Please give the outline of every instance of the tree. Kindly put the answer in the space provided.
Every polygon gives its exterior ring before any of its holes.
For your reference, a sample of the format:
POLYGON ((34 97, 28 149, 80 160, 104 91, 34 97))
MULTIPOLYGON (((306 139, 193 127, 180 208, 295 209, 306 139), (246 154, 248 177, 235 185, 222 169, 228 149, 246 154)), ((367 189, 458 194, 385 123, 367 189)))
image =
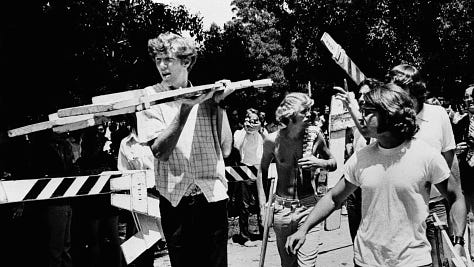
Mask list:
POLYGON ((23 107, 10 117, 6 118, 7 124, 18 126, 47 119, 46 114, 52 113, 61 108, 90 103, 90 98, 96 95, 139 88, 157 82, 159 77, 147 53, 147 40, 160 32, 169 31, 179 32, 188 31, 199 40, 202 40, 202 19, 195 15, 191 15, 184 6, 172 7, 147 0, 119 1, 115 0, 87 1, 47 1, 43 0, 24 5, 18 4, 14 1, 8 1, 2 9, 2 54, 6 57, 2 62, 2 69, 6 70, 5 87, 11 90, 2 90, 1 97, 4 110, 14 109, 18 99, 22 99, 23 107), (24 117, 32 115, 31 121, 25 122, 24 117), (25 99, 24 95, 31 96, 25 99), (10 99, 15 101, 4 101, 10 99))
MULTIPOLYGON (((263 0, 258 1, 244 0, 234 0, 238 9, 236 21, 243 21, 254 39, 249 39, 248 44, 252 48, 250 54, 263 55, 260 50, 270 50, 261 43, 273 48, 280 47, 285 60, 279 60, 285 78, 276 81, 286 80, 292 90, 298 90, 310 80, 315 95, 320 96, 322 101, 327 101, 334 84, 342 85, 342 79, 347 78, 346 74, 335 65, 326 49, 319 41, 323 33, 327 32, 345 49, 347 53, 368 76, 383 80, 387 70, 400 63, 407 63, 420 67, 425 77, 429 88, 433 93, 450 97, 463 94, 455 85, 472 83, 471 65, 473 61, 473 49, 470 48, 473 40, 473 2, 468 0, 422 1, 400 1, 392 0, 368 1, 279 0, 275 1, 263 0), (272 30, 278 34, 271 34, 272 30)), ((271 58, 261 65, 274 64, 275 60, 271 58)), ((265 73, 265 69, 254 69, 259 73, 265 73)), ((352 89, 356 84, 350 83, 352 89)))

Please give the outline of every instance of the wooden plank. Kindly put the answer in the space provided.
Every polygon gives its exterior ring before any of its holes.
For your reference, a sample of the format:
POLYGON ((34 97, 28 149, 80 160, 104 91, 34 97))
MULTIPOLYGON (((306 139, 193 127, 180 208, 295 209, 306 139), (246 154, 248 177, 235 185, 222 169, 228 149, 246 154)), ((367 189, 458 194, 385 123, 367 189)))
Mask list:
MULTIPOLYGON (((94 126, 103 124, 111 119, 107 118, 109 117, 100 116, 96 116, 92 115, 93 117, 89 119, 84 119, 80 121, 75 122, 62 125, 55 126, 53 127, 53 131, 57 133, 62 133, 69 132, 94 126)), ((78 116, 73 116, 76 117, 80 117, 78 116)))
POLYGON ((446 224, 440 220, 436 213, 433 213, 432 215, 434 219, 434 224, 441 233, 441 235, 443 246, 447 247, 449 252, 452 255, 447 255, 447 256, 455 267, 466 267, 463 260, 462 260, 461 256, 456 253, 449 237, 449 236, 445 230, 446 224))
POLYGON ((470 251, 470 234, 469 225, 467 222, 466 227, 463 238, 464 237, 465 240, 464 251, 465 255, 468 260, 466 260, 466 266, 469 267, 474 267, 474 265, 472 261, 470 259, 471 254, 470 251))
POLYGON ((160 217, 159 206, 159 200, 155 198, 151 197, 143 197, 142 200, 138 201, 128 194, 112 193, 111 196, 111 205, 119 208, 153 217, 158 218, 160 217))
POLYGON ((271 180, 270 189, 270 194, 267 202, 265 206, 266 206, 264 221, 263 223, 264 229, 261 249, 259 261, 259 267, 263 267, 264 265, 265 259, 268 240, 269 232, 271 226, 273 222, 274 210, 274 198, 276 190, 276 184, 275 184, 277 179, 276 178, 271 180))
MULTIPOLYGON (((138 112, 148 108, 152 105, 163 103, 186 97, 203 93, 217 86, 213 84, 168 91, 144 97, 141 93, 141 89, 107 95, 99 96, 92 100, 97 103, 81 106, 61 109, 56 113, 49 115, 49 121, 37 123, 9 130, 8 133, 9 137, 13 137, 49 129, 53 129, 54 132, 61 133, 73 131, 102 124, 108 120, 106 117, 110 117, 120 115, 138 112), (137 98, 123 99, 127 97, 135 97, 140 96, 137 98)), ((247 80, 232 83, 228 86, 237 90, 250 87, 259 88, 272 85, 272 79, 263 79, 252 82, 247 80)))
POLYGON ((94 104, 109 103, 118 102, 124 99, 130 99, 142 97, 144 94, 143 89, 135 89, 137 90, 132 90, 121 92, 103 95, 95 96, 92 99, 92 103, 94 104))
MULTIPOLYGON (((153 170, 130 170, 121 172, 125 175, 124 176, 116 178, 111 179, 110 184, 111 191, 117 191, 130 190, 132 185, 132 180, 137 179, 145 179, 146 183, 146 188, 153 188, 155 185, 155 181, 154 174, 153 170)), ((110 173, 114 174, 116 171, 110 172, 104 172, 101 174, 106 174, 110 173)))
POLYGON ((59 118, 57 113, 53 113, 48 115, 49 121, 42 122, 14 129, 8 130, 9 137, 13 137, 50 129, 53 129, 54 132, 61 133, 82 129, 93 126, 102 124, 110 119, 102 116, 95 116, 94 114, 90 114, 60 118, 59 118))
MULTIPOLYGON (((57 110, 58 116, 63 117, 74 116, 86 114, 94 114, 98 113, 102 115, 107 112, 127 108, 135 107, 135 109, 129 110, 135 112, 140 111, 149 107, 150 106, 173 101, 187 97, 194 96, 205 93, 212 89, 220 86, 220 84, 209 84, 205 85, 166 91, 147 96, 141 96, 137 98, 129 99, 122 99, 116 102, 102 103, 93 104, 57 110)), ((264 79, 252 82, 249 80, 245 80, 229 84, 228 87, 232 88, 236 90, 251 87, 259 88, 272 85, 271 79, 264 79)), ((125 94, 122 96, 128 96, 131 94, 125 94)), ((226 88, 221 88, 218 90, 223 90, 226 88)), ((115 95, 112 99, 116 100, 115 95)), ((105 95, 102 99, 106 99, 105 95)))
POLYGON ((364 74, 345 52, 345 51, 329 34, 325 32, 321 38, 321 42, 325 45, 332 55, 333 60, 345 71, 354 82, 358 85, 367 78, 364 74))
POLYGON ((141 230, 125 242, 121 244, 121 247, 126 263, 129 264, 135 260, 135 259, 152 246, 162 237, 161 229, 159 228, 157 219, 152 218, 139 214, 135 214, 138 223, 137 228, 141 230))
POLYGON ((81 115, 88 114, 92 114, 102 112, 110 111, 114 108, 112 104, 89 104, 87 105, 86 105, 74 107, 62 109, 59 109, 57 113, 59 117, 65 117, 81 115))
POLYGON ((35 132, 50 129, 54 126, 53 122, 49 121, 44 121, 46 122, 42 122, 29 125, 9 130, 8 132, 8 136, 11 137, 19 136, 24 135, 35 132))
MULTIPOLYGON (((336 131, 329 131, 329 148, 336 160, 337 164, 337 169, 332 172, 328 172, 328 176, 327 187, 329 189, 335 186, 335 184, 339 181, 343 174, 344 161, 345 139, 346 135, 345 128, 341 128, 336 131)), ((329 118, 338 118, 337 115, 345 113, 344 107, 342 101, 339 100, 332 96, 331 101, 330 114, 329 118)), ((332 126, 338 122, 336 121, 329 120, 329 129, 336 128, 332 126)))

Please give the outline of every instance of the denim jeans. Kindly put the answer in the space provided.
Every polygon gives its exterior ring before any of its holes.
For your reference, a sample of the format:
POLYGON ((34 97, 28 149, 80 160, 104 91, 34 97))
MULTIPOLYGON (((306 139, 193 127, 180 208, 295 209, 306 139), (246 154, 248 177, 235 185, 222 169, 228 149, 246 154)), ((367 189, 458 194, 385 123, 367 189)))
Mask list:
MULTIPOLYGON (((437 201, 429 204, 429 212, 430 216, 426 219, 427 227, 426 234, 431 246, 431 254, 433 265, 433 267, 442 267, 439 257, 438 258, 440 248, 438 247, 439 243, 437 242, 436 233, 436 228, 434 225, 434 220, 431 214, 436 213, 439 218, 442 222, 447 223, 447 205, 448 207, 447 201, 443 199, 444 200, 437 201)), ((448 252, 444 252, 443 254, 447 255, 448 252)))
POLYGON ((301 206, 289 207, 280 203, 279 204, 280 197, 276 196, 276 199, 274 209, 274 219, 273 226, 275 231, 278 250, 279 252, 282 267, 298 267, 296 266, 304 267, 315 266, 319 250, 320 236, 320 225, 315 226, 307 233, 305 242, 302 247, 298 250, 296 255, 291 255, 286 252, 285 245, 288 236, 289 236, 296 232, 303 224, 314 206, 316 202, 315 196, 313 203, 304 204, 303 202, 301 206))
POLYGON ((227 208, 227 200, 215 202, 208 202, 202 193, 201 195, 183 197, 177 207, 173 207, 169 201, 160 195, 160 206, 162 225, 167 243, 171 266, 176 267, 201 266, 212 267, 227 267, 227 247, 228 231, 227 208))
POLYGON ((238 200, 239 204, 239 223, 240 235, 242 242, 252 240, 254 235, 249 231, 249 217, 252 213, 251 208, 255 207, 254 213, 258 215, 259 234, 263 234, 263 228, 261 222, 258 200, 257 188, 255 180, 250 179, 248 180, 240 181, 236 182, 236 193, 238 200))
POLYGON ((47 219, 49 231, 49 267, 72 267, 71 250, 71 228, 72 210, 70 205, 57 205, 53 204, 47 207, 47 219))

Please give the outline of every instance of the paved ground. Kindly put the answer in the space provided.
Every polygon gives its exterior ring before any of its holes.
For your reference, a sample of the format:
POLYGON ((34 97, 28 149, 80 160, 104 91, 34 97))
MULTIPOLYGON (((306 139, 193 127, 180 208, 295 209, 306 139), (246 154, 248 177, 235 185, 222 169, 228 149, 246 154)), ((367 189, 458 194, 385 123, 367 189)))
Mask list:
MULTIPOLYGON (((341 228, 333 231, 323 231, 322 238, 322 242, 323 242, 318 260, 317 266, 332 267, 344 266, 349 267, 353 267, 352 257, 353 259, 352 245, 348 229, 347 216, 343 215, 341 222, 341 228)), ((229 267, 249 267, 258 266, 261 247, 261 242, 258 242, 258 247, 246 247, 233 243, 231 239, 229 239, 228 247, 229 267)), ((265 266, 280 266, 280 262, 276 244, 276 242, 268 242, 265 266)), ((155 261, 154 267, 166 267, 170 266, 168 255, 163 252, 155 261)))
MULTIPOLYGON (((350 238, 347 219, 347 215, 342 215, 341 228, 331 231, 323 231, 321 240, 323 241, 318 259, 317 266, 326 267, 337 267, 342 266, 349 267, 353 267, 353 257, 352 244, 350 238)), ((228 247, 229 267, 251 267, 258 266, 261 246, 261 242, 258 242, 258 247, 245 247, 234 243, 229 238, 228 247)), ((267 251, 265 265, 269 267, 280 266, 280 262, 276 244, 276 242, 270 242, 267 247, 267 251)), ((165 251, 156 258, 154 267, 169 267, 170 265, 168 256, 165 251)), ((230 231, 229 236, 238 231, 236 220, 230 221, 230 231)), ((474 217, 472 213, 469 213, 469 223, 472 230, 474 224, 474 217)), ((471 247, 474 247, 474 238, 471 238, 471 247)))

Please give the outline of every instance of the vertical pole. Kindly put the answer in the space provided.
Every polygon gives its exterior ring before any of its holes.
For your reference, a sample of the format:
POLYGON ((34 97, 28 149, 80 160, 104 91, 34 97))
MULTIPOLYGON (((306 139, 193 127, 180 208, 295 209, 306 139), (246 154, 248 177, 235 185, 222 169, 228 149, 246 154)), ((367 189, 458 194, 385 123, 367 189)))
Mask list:
POLYGON ((312 82, 308 81, 307 88, 309 97, 312 97, 311 88, 311 83, 312 82))

